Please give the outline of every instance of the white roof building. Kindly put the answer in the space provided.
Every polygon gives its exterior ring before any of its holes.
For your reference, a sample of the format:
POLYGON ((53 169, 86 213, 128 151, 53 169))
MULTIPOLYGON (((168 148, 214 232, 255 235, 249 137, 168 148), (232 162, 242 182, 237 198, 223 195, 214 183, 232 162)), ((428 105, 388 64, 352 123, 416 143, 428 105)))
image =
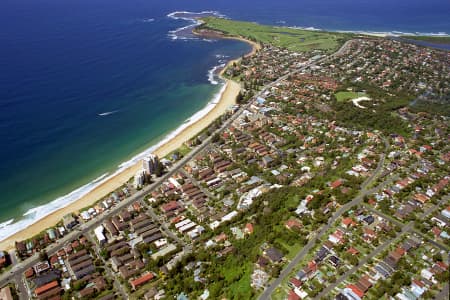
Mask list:
POLYGON ((104 228, 102 224, 94 229, 94 232, 100 244, 104 243, 106 242, 106 238, 103 232, 104 232, 104 228))

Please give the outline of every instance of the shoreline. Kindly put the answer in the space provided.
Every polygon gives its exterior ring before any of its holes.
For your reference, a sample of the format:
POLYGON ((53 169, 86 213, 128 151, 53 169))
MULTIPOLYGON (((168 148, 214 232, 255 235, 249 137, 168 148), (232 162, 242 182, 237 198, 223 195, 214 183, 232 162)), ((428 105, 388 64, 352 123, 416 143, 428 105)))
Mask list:
MULTIPOLYGON (((115 172, 94 188, 78 199, 50 213, 42 218, 37 220, 25 228, 21 229, 0 241, 0 250, 9 251, 15 249, 15 241, 21 241, 33 237, 48 228, 55 226, 66 214, 79 212, 82 209, 95 203, 115 190, 131 179, 142 167, 142 163, 139 159, 136 163, 122 170, 115 172)), ((158 143, 152 147, 157 147, 151 152, 161 157, 163 157, 181 147, 183 143, 194 137, 205 128, 206 128, 216 119, 225 113, 227 109, 236 103, 236 98, 241 89, 240 83, 227 79, 222 76, 227 67, 240 59, 238 58, 227 62, 226 66, 222 69, 219 75, 225 82, 217 102, 211 100, 199 113, 213 104, 213 107, 192 123, 183 128, 183 124, 169 134, 169 136, 175 132, 177 133, 162 144, 158 143)), ((247 43, 252 46, 252 51, 244 56, 251 56, 260 48, 259 44, 240 38, 222 37, 225 38, 239 40, 247 43)), ((121 163, 119 167, 125 164, 121 163)))

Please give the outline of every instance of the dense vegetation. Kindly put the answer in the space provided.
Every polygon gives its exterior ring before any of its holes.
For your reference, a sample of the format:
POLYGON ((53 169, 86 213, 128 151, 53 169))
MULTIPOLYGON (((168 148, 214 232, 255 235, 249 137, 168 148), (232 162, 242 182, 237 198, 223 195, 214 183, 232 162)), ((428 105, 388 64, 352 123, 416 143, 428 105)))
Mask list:
POLYGON ((441 115, 445 116, 450 117, 450 104, 444 101, 442 102, 435 102, 424 100, 415 100, 417 101, 413 101, 410 105, 410 109, 411 111, 416 113, 421 112, 426 112, 435 115, 441 115))
POLYGON ((333 52, 351 36, 350 34, 305 30, 291 28, 262 25, 256 23, 239 21, 212 17, 202 19, 205 23, 199 27, 222 32, 228 35, 242 37, 254 41, 273 45, 281 48, 285 48, 297 52, 301 52, 315 50, 324 50, 329 52, 333 52))
MULTIPOLYGON (((357 107, 351 103, 340 100, 335 96, 332 105, 335 112, 334 119, 339 123, 345 126, 361 129, 366 129, 379 130, 386 134, 400 134, 404 136, 409 136, 410 132, 407 127, 407 123, 398 116, 395 112, 399 109, 408 105, 411 100, 411 96, 401 94, 397 95, 386 94, 386 92, 370 85, 361 83, 356 86, 353 83, 353 88, 360 91, 364 91, 374 102, 365 109, 357 107)), ((343 91, 346 91, 347 85, 345 85, 343 91)))

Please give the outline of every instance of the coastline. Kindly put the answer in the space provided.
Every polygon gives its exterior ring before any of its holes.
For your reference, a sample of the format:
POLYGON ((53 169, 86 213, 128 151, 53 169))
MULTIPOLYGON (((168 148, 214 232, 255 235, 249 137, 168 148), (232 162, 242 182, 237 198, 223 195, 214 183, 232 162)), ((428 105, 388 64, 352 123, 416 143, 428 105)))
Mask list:
MULTIPOLYGON (((139 161, 128 167, 112 175, 86 194, 64 207, 60 208, 22 229, 0 241, 0 250, 9 251, 15 248, 15 241, 21 241, 33 237, 48 228, 56 225, 66 214, 78 212, 82 209, 95 203, 127 182, 142 168, 141 159, 139 161)), ((229 61, 219 74, 220 77, 226 81, 221 91, 220 97, 217 102, 209 102, 206 107, 213 106, 202 116, 181 130, 175 130, 176 134, 168 140, 160 145, 159 144, 153 152, 160 157, 163 157, 179 148, 182 144, 195 136, 215 120, 226 112, 228 108, 236 103, 236 98, 242 88, 237 82, 223 78, 222 76, 225 69, 231 64, 239 60, 239 58, 229 61)), ((225 38, 239 40, 247 43, 252 46, 252 51, 244 56, 251 56, 260 48, 259 44, 240 38, 222 37, 225 38)))

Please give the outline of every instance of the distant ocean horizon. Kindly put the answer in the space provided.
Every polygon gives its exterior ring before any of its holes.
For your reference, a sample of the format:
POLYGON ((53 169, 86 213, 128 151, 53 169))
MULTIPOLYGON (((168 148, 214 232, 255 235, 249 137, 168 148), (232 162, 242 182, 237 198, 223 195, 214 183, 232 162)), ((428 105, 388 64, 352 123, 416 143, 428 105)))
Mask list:
POLYGON ((235 1, 179 1, 171 0, 160 2, 139 0, 132 2, 96 0, 39 1, 7 0, 0 3, 0 70, 0 137, 2 144, 0 151, 0 189, 2 193, 0 204, 0 241, 47 214, 74 201, 96 184, 139 158, 139 154, 165 139, 188 120, 193 121, 220 93, 223 86, 214 71, 225 64, 227 60, 241 56, 249 51, 250 46, 243 42, 228 40, 212 41, 186 36, 193 21, 171 18, 170 14, 177 11, 213 11, 226 17, 268 24, 328 30, 384 32, 441 35, 450 34, 450 3, 446 1, 376 1, 302 1, 235 1))

